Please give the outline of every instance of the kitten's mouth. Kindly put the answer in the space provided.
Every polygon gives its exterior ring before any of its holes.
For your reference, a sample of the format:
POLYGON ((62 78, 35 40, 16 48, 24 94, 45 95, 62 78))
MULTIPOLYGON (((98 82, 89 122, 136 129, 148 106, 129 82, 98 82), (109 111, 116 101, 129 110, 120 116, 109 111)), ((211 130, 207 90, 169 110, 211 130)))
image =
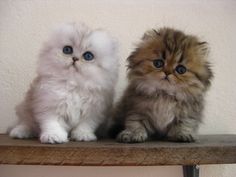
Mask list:
POLYGON ((71 67, 73 67, 77 72, 78 70, 78 66, 77 68, 76 62, 72 62, 71 67))
POLYGON ((170 81, 168 77, 169 76, 166 76, 161 80, 165 81, 170 82, 170 81))

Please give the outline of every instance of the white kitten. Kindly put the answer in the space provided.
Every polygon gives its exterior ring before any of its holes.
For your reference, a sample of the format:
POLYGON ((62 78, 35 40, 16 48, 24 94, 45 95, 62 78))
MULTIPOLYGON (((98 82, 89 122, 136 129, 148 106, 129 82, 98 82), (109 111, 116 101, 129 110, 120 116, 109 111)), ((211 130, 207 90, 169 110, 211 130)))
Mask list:
POLYGON ((44 45, 39 57, 38 76, 33 82, 29 91, 27 92, 25 100, 16 108, 16 112, 19 118, 17 125, 10 130, 9 135, 15 138, 26 138, 39 136, 42 143, 63 143, 68 141, 68 136, 77 141, 92 141, 97 139, 95 132, 99 125, 104 122, 111 108, 113 100, 114 87, 117 79, 118 71, 117 45, 115 40, 104 31, 100 30, 91 30, 83 24, 65 24, 54 32, 47 43, 44 45))

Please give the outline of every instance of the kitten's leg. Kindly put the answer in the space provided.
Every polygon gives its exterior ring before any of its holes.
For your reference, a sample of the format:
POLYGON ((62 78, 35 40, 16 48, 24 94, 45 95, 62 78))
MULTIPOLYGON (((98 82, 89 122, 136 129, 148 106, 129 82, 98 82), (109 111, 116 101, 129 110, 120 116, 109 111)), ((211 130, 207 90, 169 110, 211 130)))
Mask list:
POLYGON ((26 138, 32 138, 37 136, 37 134, 30 125, 27 124, 23 122, 20 122, 20 123, 16 125, 12 128, 10 128, 9 132, 9 136, 13 138, 25 139, 26 138))
POLYGON ((170 129, 167 134, 167 138, 171 141, 184 142, 194 142, 196 139, 196 133, 199 123, 200 122, 194 119, 184 119, 174 124, 170 127, 170 129))
POLYGON ((101 102, 101 105, 93 105, 92 103, 88 105, 88 109, 84 112, 79 121, 78 125, 75 126, 71 132, 71 139, 75 141, 96 141, 97 139, 95 133, 97 129, 105 119, 105 115, 104 114, 106 107, 101 102))
POLYGON ((139 116, 135 115, 137 116, 132 116, 128 117, 125 123, 125 130, 124 130, 118 134, 117 139, 117 141, 127 143, 138 143, 146 141, 148 138, 148 133, 144 125, 144 123, 140 120, 139 116))
POLYGON ((26 102, 24 101, 16 107, 16 115, 18 116, 19 120, 17 124, 12 127, 9 128, 8 131, 10 137, 15 138, 20 138, 20 139, 36 137, 38 134, 38 129, 37 125, 34 121, 32 115, 30 114, 28 108, 27 110, 26 102))
POLYGON ((71 135, 71 139, 75 141, 96 141, 97 139, 96 134, 95 136, 95 132, 97 127, 96 123, 93 120, 89 119, 91 120, 86 119, 88 120, 83 120, 72 130, 71 135))
POLYGON ((65 127, 62 126, 62 124, 60 124, 59 119, 57 116, 52 116, 47 115, 49 116, 42 117, 39 119, 40 131, 41 129, 40 135, 40 139, 41 143, 52 143, 50 144, 59 143, 64 143, 68 142, 68 132, 67 132, 65 127))

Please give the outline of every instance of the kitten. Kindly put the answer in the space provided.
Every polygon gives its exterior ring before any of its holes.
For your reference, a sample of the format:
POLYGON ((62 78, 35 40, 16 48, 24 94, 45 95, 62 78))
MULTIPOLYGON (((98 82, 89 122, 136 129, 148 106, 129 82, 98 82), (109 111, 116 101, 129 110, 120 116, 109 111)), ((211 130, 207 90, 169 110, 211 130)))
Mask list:
POLYGON ((38 75, 31 85, 30 89, 27 93, 24 101, 16 108, 16 112, 19 119, 18 123, 10 130, 9 135, 14 138, 27 138, 39 136, 41 143, 64 143, 68 141, 68 135, 72 140, 79 141, 92 141, 97 139, 95 132, 99 125, 103 123, 108 115, 111 108, 115 84, 117 79, 118 71, 117 42, 106 32, 102 30, 92 30, 83 24, 72 24, 66 24, 55 30, 43 47, 39 56, 38 75))
POLYGON ((128 67, 129 71, 128 74, 129 84, 124 94, 116 108, 114 120, 116 124, 111 133, 115 134, 119 133, 116 139, 120 142, 130 143, 143 142, 150 138, 158 139, 163 138, 173 141, 188 142, 194 141, 196 133, 202 118, 202 113, 204 106, 204 95, 210 85, 210 81, 212 77, 212 73, 207 60, 207 46, 206 42, 200 42, 196 36, 187 35, 180 31, 168 28, 162 28, 157 31, 154 30, 146 32, 143 37, 137 48, 127 59, 129 63, 128 67))

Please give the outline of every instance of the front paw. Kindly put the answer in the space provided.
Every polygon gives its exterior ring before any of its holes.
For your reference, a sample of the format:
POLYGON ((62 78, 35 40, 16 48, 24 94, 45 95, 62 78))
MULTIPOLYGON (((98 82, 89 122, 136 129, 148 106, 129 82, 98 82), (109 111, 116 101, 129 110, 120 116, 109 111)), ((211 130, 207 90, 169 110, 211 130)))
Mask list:
POLYGON ((127 143, 141 143, 147 140, 148 136, 146 132, 144 131, 137 131, 123 130, 122 132, 118 134, 117 139, 118 142, 127 143))
POLYGON ((45 143, 54 144, 58 143, 58 144, 60 143, 64 143, 68 142, 67 132, 62 132, 64 131, 59 132, 60 131, 56 132, 42 132, 40 136, 40 139, 41 143, 45 143))
POLYGON ((195 142, 196 140, 196 136, 190 133, 178 133, 175 135, 170 136, 167 138, 171 141, 180 142, 190 142, 188 143, 192 142, 195 142))
POLYGON ((96 135, 92 132, 78 130, 74 130, 73 132, 72 130, 71 136, 71 140, 76 141, 96 141, 97 139, 96 135))

